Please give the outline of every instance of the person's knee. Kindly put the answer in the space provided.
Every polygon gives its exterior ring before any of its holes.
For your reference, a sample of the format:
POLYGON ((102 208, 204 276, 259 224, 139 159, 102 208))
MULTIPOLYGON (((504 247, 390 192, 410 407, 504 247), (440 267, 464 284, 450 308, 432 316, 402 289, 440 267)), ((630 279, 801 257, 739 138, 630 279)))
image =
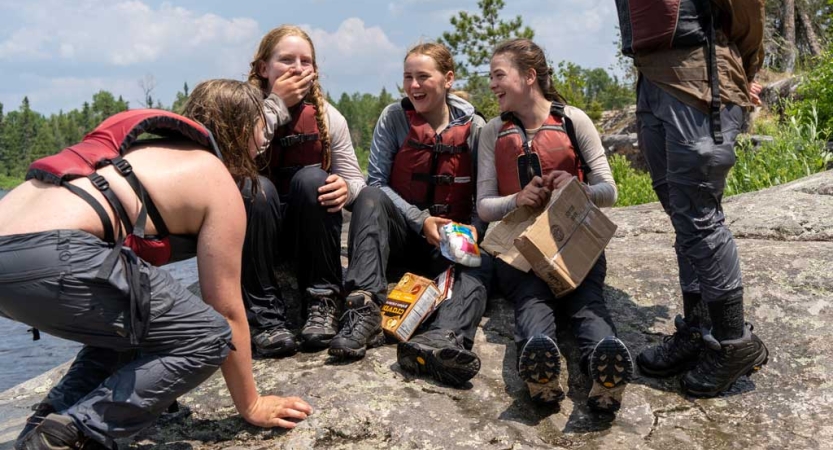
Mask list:
POLYGON ((386 195, 380 188, 373 186, 367 186, 360 191, 353 205, 353 214, 377 210, 381 206, 383 199, 386 195))
POLYGON ((290 184, 290 197, 291 201, 301 200, 306 203, 318 204, 318 188, 324 185, 329 174, 320 168, 311 166, 300 169, 292 178, 290 184))
POLYGON ((194 334, 193 342, 187 352, 192 360, 199 363, 203 368, 215 368, 219 366, 224 362, 232 348, 232 331, 228 322, 224 317, 212 310, 212 318, 194 334))
POLYGON ((279 196, 276 188, 272 182, 267 178, 259 175, 257 181, 258 185, 255 189, 253 183, 247 183, 241 191, 246 202, 250 204, 251 214, 255 216, 265 211, 275 211, 279 210, 280 204, 279 196))

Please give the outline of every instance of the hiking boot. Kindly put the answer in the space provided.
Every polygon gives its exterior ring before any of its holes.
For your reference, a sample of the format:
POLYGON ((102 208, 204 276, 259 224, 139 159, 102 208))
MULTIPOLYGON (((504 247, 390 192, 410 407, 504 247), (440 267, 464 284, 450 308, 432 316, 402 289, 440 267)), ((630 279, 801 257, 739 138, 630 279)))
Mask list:
POLYGON ((768 350, 762 341, 752 331, 751 324, 746 324, 743 335, 737 339, 718 342, 711 334, 704 337, 706 347, 698 364, 682 378, 681 383, 684 391, 690 395, 700 397, 712 397, 726 390, 742 375, 749 375, 760 370, 768 361, 768 350))
POLYGON ((19 450, 103 450, 108 448, 81 433, 71 417, 52 413, 48 415, 28 434, 16 442, 14 448, 19 450))
POLYGON ((415 374, 428 375, 441 382, 453 386, 461 386, 477 374, 481 365, 480 360, 476 354, 466 349, 452 330, 431 330, 413 337, 409 341, 399 343, 397 347, 397 360, 400 366, 404 371, 415 374))
MULTIPOLYGON (((33 406, 32 409, 35 412, 27 419, 23 429, 16 438, 16 442, 22 442, 24 438, 42 422, 47 415, 57 412, 56 411, 53 406, 46 403, 42 402, 33 406)), ((18 450, 18 445, 15 443, 14 449, 18 450)))
POLYGON ((648 375, 656 377, 665 377, 684 372, 690 369, 696 365, 704 346, 701 328, 689 324, 678 314, 675 319, 676 332, 670 336, 665 336, 660 344, 645 349, 637 356, 637 363, 641 371, 648 375))
POLYGON ((308 298, 308 314, 306 322, 301 331, 300 337, 303 341, 305 346, 311 349, 322 349, 328 347, 331 341, 338 332, 338 308, 332 291, 328 289, 319 289, 307 288, 308 298))
POLYGON ((348 358, 364 358, 367 348, 377 347, 384 344, 385 340, 381 326, 381 314, 379 306, 374 302, 369 294, 365 292, 354 292, 346 298, 345 311, 341 318, 342 328, 330 343, 329 354, 335 357, 343 359, 348 358))
POLYGON ((559 350, 554 340, 544 335, 539 335, 531 338, 525 343, 520 353, 518 365, 519 376, 527 385, 531 399, 536 403, 549 404, 560 402, 564 397, 564 392, 560 384, 561 363, 559 350))
POLYGON ((295 353, 298 349, 298 344, 293 333, 282 325, 260 331, 255 333, 252 338, 252 343, 257 355, 263 357, 278 357, 287 356, 295 353))
POLYGON ((594 410, 603 412, 614 413, 620 409, 623 394, 627 385, 632 379, 634 370, 632 358, 627 348, 623 342, 614 336, 608 336, 597 343, 589 358, 589 371, 593 382, 592 387, 588 395, 587 405, 594 410))

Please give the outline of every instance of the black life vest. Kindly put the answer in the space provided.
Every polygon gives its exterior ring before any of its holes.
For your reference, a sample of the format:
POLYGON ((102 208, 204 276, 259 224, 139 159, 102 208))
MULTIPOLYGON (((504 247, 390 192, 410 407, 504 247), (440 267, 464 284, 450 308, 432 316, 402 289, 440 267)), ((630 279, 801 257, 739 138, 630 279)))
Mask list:
POLYGON ((432 127, 414 108, 410 100, 406 98, 401 103, 410 125, 409 134, 395 155, 388 185, 405 200, 421 209, 428 209, 431 215, 450 219, 467 224, 471 222, 471 214, 473 206, 474 180, 473 156, 468 144, 472 121, 450 125, 437 135, 432 127))

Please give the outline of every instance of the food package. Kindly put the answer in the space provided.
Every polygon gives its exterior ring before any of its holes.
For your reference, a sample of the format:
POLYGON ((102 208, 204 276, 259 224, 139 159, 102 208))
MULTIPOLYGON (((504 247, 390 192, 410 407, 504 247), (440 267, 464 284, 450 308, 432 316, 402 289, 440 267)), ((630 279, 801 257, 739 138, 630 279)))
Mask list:
POLYGON ((386 334, 401 342, 407 341, 420 325, 444 298, 433 281, 411 273, 406 273, 389 294, 381 309, 382 319, 382 328, 386 334))
POLYGON ((441 240, 440 247, 442 255, 448 259, 456 263, 471 267, 479 267, 481 263, 481 259, 480 250, 471 229, 464 225, 454 222, 445 225, 440 228, 440 234, 441 240))

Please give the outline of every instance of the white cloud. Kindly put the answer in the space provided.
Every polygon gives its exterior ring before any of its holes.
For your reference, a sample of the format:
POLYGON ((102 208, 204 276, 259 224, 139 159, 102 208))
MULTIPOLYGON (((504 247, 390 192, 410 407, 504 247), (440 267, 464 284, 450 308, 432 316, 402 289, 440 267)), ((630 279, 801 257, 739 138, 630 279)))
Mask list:
POLYGON ((249 53, 250 43, 258 38, 260 31, 256 21, 248 18, 223 18, 213 14, 199 15, 188 10, 165 3, 155 10, 142 1, 132 0, 107 1, 103 0, 87 0, 80 2, 65 2, 58 0, 47 0, 20 5, 17 10, 22 23, 6 40, 0 43, 0 59, 19 60, 47 60, 57 58, 70 59, 76 62, 90 62, 121 66, 128 66, 167 60, 173 61, 195 53, 210 56, 219 49, 243 45, 249 53))
POLYGON ((350 90, 350 86, 337 84, 340 77, 354 78, 359 77, 365 78, 368 86, 379 86, 375 89, 368 88, 373 91, 398 79, 401 68, 401 61, 404 56, 404 50, 390 41, 385 32, 379 26, 367 27, 360 18, 348 18, 342 22, 333 33, 306 25, 301 25, 309 34, 315 46, 318 66, 324 89, 334 91, 350 90))

